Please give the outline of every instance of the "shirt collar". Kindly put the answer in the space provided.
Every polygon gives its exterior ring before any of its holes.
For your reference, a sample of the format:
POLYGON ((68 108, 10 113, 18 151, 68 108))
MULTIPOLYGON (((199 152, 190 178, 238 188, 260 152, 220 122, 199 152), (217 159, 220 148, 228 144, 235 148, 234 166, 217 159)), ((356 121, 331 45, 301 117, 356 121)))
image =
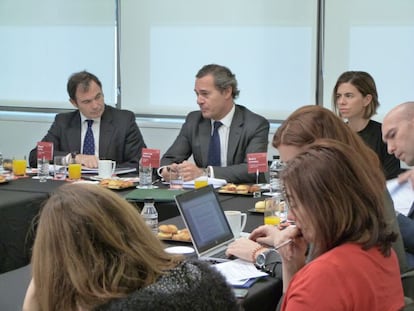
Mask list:
POLYGON ((220 120, 212 120, 211 118, 211 124, 213 128, 213 126, 214 121, 221 121, 223 125, 229 128, 232 122, 233 117, 235 112, 235 106, 234 104, 232 108, 229 112, 225 117, 220 120))

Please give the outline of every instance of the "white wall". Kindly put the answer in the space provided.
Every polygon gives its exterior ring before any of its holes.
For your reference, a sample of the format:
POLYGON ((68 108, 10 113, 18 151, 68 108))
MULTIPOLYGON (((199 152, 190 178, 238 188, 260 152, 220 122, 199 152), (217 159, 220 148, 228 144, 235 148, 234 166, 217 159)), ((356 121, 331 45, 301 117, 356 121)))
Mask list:
MULTIPOLYGON (((0 152, 2 152, 4 158, 20 157, 27 156, 32 148, 34 148, 37 142, 42 139, 47 132, 54 119, 54 114, 34 113, 26 113, 6 112, 2 111, 0 114, 0 152)), ((172 143, 178 134, 182 124, 183 120, 173 120, 149 119, 137 118, 137 123, 139 126, 146 143, 149 148, 161 149, 161 156, 172 143)), ((277 150, 270 146, 276 126, 272 124, 269 136, 269 143, 268 158, 271 159, 272 155, 277 154, 277 150)))

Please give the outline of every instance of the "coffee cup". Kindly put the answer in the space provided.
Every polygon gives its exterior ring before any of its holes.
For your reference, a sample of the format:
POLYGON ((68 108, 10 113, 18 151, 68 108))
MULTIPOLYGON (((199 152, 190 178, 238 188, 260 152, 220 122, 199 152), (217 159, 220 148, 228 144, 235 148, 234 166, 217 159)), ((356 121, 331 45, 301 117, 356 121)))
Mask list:
POLYGON ((114 173, 115 173, 116 165, 116 161, 108 160, 99 160, 98 163, 98 176, 101 178, 107 179, 111 178, 114 173))
POLYGON ((232 210, 230 211, 225 211, 225 215, 235 238, 239 238, 240 237, 240 233, 244 230, 246 224, 247 218, 247 214, 239 211, 232 210))

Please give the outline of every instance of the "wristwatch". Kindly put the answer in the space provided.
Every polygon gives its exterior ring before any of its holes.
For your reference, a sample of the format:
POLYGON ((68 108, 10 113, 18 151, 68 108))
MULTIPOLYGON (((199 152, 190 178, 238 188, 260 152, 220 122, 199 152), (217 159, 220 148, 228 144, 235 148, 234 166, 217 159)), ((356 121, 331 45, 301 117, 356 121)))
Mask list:
POLYGON ((263 252, 261 253, 257 256, 255 265, 259 268, 261 269, 270 264, 274 263, 278 260, 279 256, 276 250, 274 249, 270 249, 263 252))

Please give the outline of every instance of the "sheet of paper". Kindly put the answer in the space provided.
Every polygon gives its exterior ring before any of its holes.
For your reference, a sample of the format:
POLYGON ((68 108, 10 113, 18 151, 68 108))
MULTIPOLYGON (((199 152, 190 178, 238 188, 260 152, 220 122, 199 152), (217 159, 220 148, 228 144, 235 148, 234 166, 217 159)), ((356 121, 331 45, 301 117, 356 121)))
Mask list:
POLYGON ((268 276, 268 274, 257 269, 254 264, 249 262, 238 259, 227 261, 228 262, 219 263, 213 266, 222 274, 223 274, 228 282, 233 285, 239 285, 245 283, 248 279, 261 277, 268 276))
POLYGON ((407 182, 402 184, 399 184, 397 179, 393 179, 388 181, 387 182, 387 187, 390 194, 393 200, 395 210, 404 215, 407 216, 408 213, 414 201, 414 191, 412 187, 411 182, 407 182))

